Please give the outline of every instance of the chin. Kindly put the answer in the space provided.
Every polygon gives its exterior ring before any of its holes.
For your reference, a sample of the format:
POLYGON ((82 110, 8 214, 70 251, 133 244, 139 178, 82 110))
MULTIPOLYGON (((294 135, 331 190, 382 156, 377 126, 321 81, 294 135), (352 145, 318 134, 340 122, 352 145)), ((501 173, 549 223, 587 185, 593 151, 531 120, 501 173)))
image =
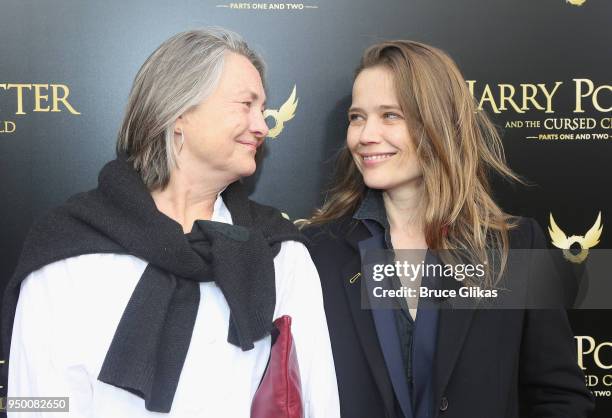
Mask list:
POLYGON ((242 165, 239 171, 239 176, 242 177, 248 177, 254 174, 256 170, 257 167, 255 161, 252 161, 252 162, 242 165))
POLYGON ((366 176, 368 177, 364 177, 364 182, 367 187, 371 189, 384 190, 391 189, 394 185, 387 179, 382 178, 378 178, 374 176, 366 176))

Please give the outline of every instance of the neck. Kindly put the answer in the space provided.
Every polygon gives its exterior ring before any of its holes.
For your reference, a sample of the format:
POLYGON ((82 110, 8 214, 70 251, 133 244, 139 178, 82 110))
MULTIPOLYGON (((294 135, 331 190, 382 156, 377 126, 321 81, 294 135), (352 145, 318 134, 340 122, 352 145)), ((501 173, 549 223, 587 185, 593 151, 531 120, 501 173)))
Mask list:
POLYGON ((422 178, 418 178, 400 187, 384 191, 383 194, 383 199, 390 227, 392 231, 410 236, 420 237, 424 234, 423 227, 423 218, 425 205, 424 196, 424 186, 422 178))
POLYGON ((196 220, 209 220, 212 218, 215 202, 219 194, 229 183, 220 180, 215 182, 209 176, 205 182, 204 178, 196 178, 186 173, 197 173, 197 170, 192 170, 175 168, 171 175, 169 183, 163 190, 159 189, 151 192, 152 197, 159 211, 163 213, 181 225, 185 234, 191 231, 193 224, 196 220))

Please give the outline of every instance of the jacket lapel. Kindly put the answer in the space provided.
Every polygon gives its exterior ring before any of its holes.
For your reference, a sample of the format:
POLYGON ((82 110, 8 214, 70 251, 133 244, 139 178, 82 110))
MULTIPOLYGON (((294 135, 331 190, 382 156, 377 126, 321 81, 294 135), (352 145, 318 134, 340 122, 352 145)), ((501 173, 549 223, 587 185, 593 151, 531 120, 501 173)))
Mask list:
MULTIPOLYGON (((357 222, 350 227, 344 236, 346 241, 356 254, 343 268, 343 282, 352 314, 354 323, 370 367, 388 413, 395 417, 394 390, 390 380, 372 317, 371 311, 361 309, 362 276, 355 280, 354 275, 361 271, 361 262, 359 254, 359 242, 372 236, 362 222, 357 222)), ((475 309, 452 309, 446 306, 439 310, 439 317, 435 358, 435 400, 434 407, 437 412, 437 406, 448 384, 471 324, 475 309)))
POLYGON ((358 248, 359 241, 370 238, 370 234, 364 226, 358 223, 344 236, 346 240, 355 254, 342 269, 344 288, 351 311, 352 317, 360 342, 376 384, 380 392, 388 417, 395 417, 395 405, 394 390, 390 381, 385 361, 381 349, 371 311, 361 307, 362 293, 363 287, 361 281, 363 277, 355 277, 356 274, 361 272, 361 261, 358 248))
MULTIPOLYGON (((434 406, 438 405, 443 394, 447 386, 464 343, 475 312, 475 305, 471 308, 453 309, 448 306, 443 306, 439 313, 439 320, 436 351, 435 358, 435 401, 434 406)), ((445 305, 449 302, 442 302, 445 305)))

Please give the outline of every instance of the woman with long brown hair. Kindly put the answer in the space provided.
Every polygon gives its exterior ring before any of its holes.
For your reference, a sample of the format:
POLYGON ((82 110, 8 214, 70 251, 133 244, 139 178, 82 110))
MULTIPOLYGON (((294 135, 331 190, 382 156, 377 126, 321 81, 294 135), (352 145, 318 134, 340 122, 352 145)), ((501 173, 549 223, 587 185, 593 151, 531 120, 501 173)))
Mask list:
POLYGON ((397 303, 398 309, 363 309, 362 304, 366 277, 362 275, 362 255, 371 250, 413 249, 446 251, 436 262, 452 266, 454 254, 487 266, 480 283, 483 289, 496 289, 512 249, 546 248, 542 231, 534 220, 506 215, 491 197, 490 175, 494 174, 510 180, 521 180, 506 164, 500 136, 486 114, 478 109, 459 70, 450 57, 439 49, 414 41, 388 41, 367 48, 356 72, 348 118, 346 146, 339 155, 334 183, 323 206, 305 224, 304 230, 311 240, 310 250, 321 277, 327 319, 332 343, 343 417, 431 417, 435 416, 496 418, 526 416, 584 417, 594 405, 575 360, 571 330, 564 310, 507 309, 503 310, 445 309, 428 300, 397 303))

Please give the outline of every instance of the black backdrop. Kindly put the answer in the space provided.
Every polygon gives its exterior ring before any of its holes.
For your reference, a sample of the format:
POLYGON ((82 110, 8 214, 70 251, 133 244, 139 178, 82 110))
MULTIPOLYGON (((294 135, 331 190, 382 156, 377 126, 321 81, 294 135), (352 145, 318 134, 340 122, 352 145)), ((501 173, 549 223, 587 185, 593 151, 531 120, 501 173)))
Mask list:
MULTIPOLYGON (((183 0, 168 1, 154 0, 87 2, 72 0, 7 0, 0 4, 0 192, 0 282, 5 283, 13 269, 25 235, 33 219, 76 192, 92 188, 102 164, 113 157, 115 139, 133 77, 150 52, 173 33, 213 24, 240 32, 266 59, 269 107, 280 108, 296 85, 298 104, 296 115, 277 138, 268 140, 263 161, 252 183, 253 199, 279 207, 293 218, 306 217, 319 202, 331 169, 334 153, 344 141, 353 70, 364 47, 386 38, 406 38, 426 42, 446 50, 458 62, 467 80, 473 80, 474 94, 502 130, 509 165, 533 184, 528 187, 497 184, 496 198, 509 213, 535 217, 546 230, 550 212, 567 235, 584 235, 601 211, 604 230, 598 248, 610 248, 608 216, 612 211, 612 198, 606 187, 611 177, 612 135, 611 25, 612 3, 602 0, 456 0, 451 2, 439 0, 314 0, 302 3, 183 0), (587 118, 597 126, 576 129, 550 126, 567 118, 587 118), (561 82, 548 104, 542 86, 550 91, 561 82), (534 102, 527 100, 523 109, 524 93, 538 92, 534 102), (70 95, 53 110, 53 89, 59 99, 70 95), (501 94, 508 96, 513 88, 514 95, 502 102, 501 94), (37 107, 36 89, 41 97, 37 107)), ((612 331, 607 325, 612 315, 606 311, 570 312, 577 339, 577 353, 598 399, 597 417, 610 417, 612 376, 605 378, 612 365, 612 331)))

